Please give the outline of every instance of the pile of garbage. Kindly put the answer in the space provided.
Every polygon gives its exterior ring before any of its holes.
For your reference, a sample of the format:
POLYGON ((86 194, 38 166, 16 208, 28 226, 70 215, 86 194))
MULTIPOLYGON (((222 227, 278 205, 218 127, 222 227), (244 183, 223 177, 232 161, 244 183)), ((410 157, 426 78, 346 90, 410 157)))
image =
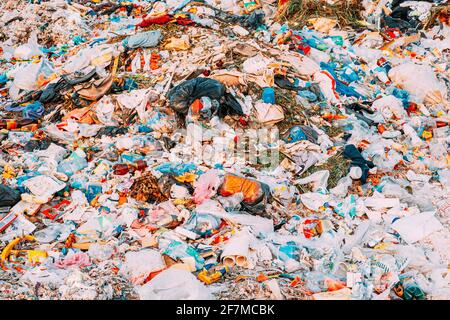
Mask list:
MULTIPOLYGON (((450 27, 446 1, 363 0, 358 24, 343 27, 338 17, 303 15, 304 23, 287 19, 302 1, 248 0, 131 0, 127 1, 69 0, 19 0, 0 3, 0 293, 1 299, 382 299, 405 300, 450 299, 450 224, 449 85, 450 27)), ((322 1, 323 6, 339 6, 343 1, 322 1)))

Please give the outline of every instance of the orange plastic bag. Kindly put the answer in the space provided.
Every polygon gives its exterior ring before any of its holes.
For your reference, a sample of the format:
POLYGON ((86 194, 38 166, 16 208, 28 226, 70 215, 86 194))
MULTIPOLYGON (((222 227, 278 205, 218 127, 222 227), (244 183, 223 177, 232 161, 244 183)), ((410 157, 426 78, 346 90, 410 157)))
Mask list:
POLYGON ((78 109, 75 109, 70 112, 65 116, 61 119, 66 122, 69 118, 75 120, 80 123, 92 124, 96 124, 99 123, 96 118, 95 112, 91 110, 91 106, 86 107, 78 109))
POLYGON ((230 196, 240 192, 242 192, 244 196, 244 202, 250 203, 255 201, 261 197, 261 187, 259 182, 241 177, 233 175, 227 175, 224 177, 224 181, 220 189, 220 194, 223 196, 230 196))
POLYGON ((339 281, 328 278, 324 280, 324 282, 329 291, 336 291, 341 289, 346 288, 345 284, 339 281))

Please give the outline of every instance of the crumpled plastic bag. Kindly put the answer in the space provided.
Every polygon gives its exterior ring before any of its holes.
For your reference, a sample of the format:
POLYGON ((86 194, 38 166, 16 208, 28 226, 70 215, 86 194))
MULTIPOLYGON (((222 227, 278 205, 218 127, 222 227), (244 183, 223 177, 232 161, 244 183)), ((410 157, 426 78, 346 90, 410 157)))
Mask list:
POLYGON ((417 214, 408 216, 395 221, 392 225, 392 228, 399 233, 402 238, 409 244, 419 241, 432 233, 443 229, 443 225, 436 219, 434 210, 428 212, 424 212, 417 214))
POLYGON ((111 96, 107 95, 101 98, 95 105, 94 109, 97 117, 100 122, 105 125, 112 126, 117 126, 118 122, 115 116, 114 112, 116 107, 113 101, 111 96))
POLYGON ((83 73, 88 73, 85 70, 89 65, 96 66, 100 68, 104 68, 109 65, 115 52, 113 47, 110 45, 99 45, 92 48, 89 47, 81 50, 75 55, 69 57, 67 63, 64 64, 63 69, 66 73, 71 73, 83 71, 83 73))
POLYGON ((165 268, 165 264, 160 253, 154 250, 148 249, 135 252, 127 252, 125 256, 125 262, 121 267, 119 272, 127 278, 134 284, 143 284, 146 278, 153 272, 161 270, 165 268))
POLYGON ((125 109, 135 109, 137 112, 140 120, 144 122, 148 120, 148 116, 146 113, 146 107, 148 102, 152 102, 157 101, 158 97, 157 93, 153 90, 145 89, 139 89, 137 90, 133 90, 130 92, 126 92, 116 96, 116 100, 120 108, 125 109))
POLYGON ((433 70, 430 66, 411 63, 405 63, 391 69, 388 74, 393 83, 408 91, 411 95, 412 100, 417 103, 426 103, 432 105, 443 103, 447 98, 447 91, 445 85, 438 80, 433 70))
POLYGON ((297 184, 303 185, 305 184, 312 183, 313 187, 312 189, 315 193, 316 192, 320 190, 327 190, 328 180, 330 174, 328 170, 320 170, 302 179, 298 179, 294 182, 297 184))
POLYGON ((22 105, 17 107, 13 106, 9 106, 4 109, 7 111, 14 111, 12 112, 22 111, 22 117, 25 119, 30 119, 34 120, 39 119, 44 115, 45 111, 45 109, 41 102, 37 101, 23 106, 22 105))
POLYGON ((66 256, 62 259, 56 261, 55 264, 58 268, 64 269, 75 266, 83 268, 88 266, 92 264, 91 263, 89 257, 86 253, 82 252, 79 252, 75 253, 71 252, 66 256))
POLYGON ((321 159, 321 153, 322 151, 319 145, 317 145, 307 140, 301 140, 295 142, 286 144, 281 146, 282 151, 286 154, 290 155, 295 162, 297 166, 297 174, 301 174, 307 170, 321 159))
POLYGON ((202 283, 191 273, 185 270, 171 268, 162 272, 156 276, 150 281, 143 286, 137 289, 139 295, 141 300, 212 300, 213 298, 209 289, 202 283))
POLYGON ((391 120, 393 116, 399 119, 405 119, 407 116, 406 112, 404 108, 401 100, 392 95, 389 95, 376 100, 373 102, 372 107, 375 110, 379 111, 383 116, 386 121, 391 120))
POLYGON ((270 64, 271 60, 266 58, 261 55, 256 55, 256 56, 249 58, 245 60, 242 66, 243 72, 246 73, 258 75, 262 75, 267 69, 269 64, 270 64))
POLYGON ((194 187, 195 189, 193 197, 194 197, 194 202, 198 204, 202 203, 204 200, 209 199, 216 194, 221 182, 219 175, 219 170, 212 169, 201 175, 194 183, 194 187))
POLYGON ((158 45, 162 38, 162 35, 161 30, 154 30, 150 31, 136 34, 128 37, 124 39, 123 44, 127 47, 132 49, 139 48, 145 48, 154 47, 158 45))
MULTIPOLYGON (((202 269, 205 264, 205 260, 193 246, 186 243, 174 240, 168 244, 164 249, 162 254, 168 256, 174 260, 178 261, 181 260, 185 265, 189 267, 191 272, 198 271, 202 269)), ((160 245, 161 248, 161 242, 160 245)))
POLYGON ((18 47, 14 50, 14 52, 13 56, 15 59, 28 60, 35 56, 41 56, 42 54, 37 41, 37 30, 35 30, 30 36, 28 42, 25 44, 18 47))
POLYGON ((253 179, 242 177, 232 174, 226 174, 220 187, 219 192, 220 195, 226 197, 231 196, 237 193, 243 193, 244 198, 241 204, 248 211, 254 214, 264 215, 266 214, 265 207, 268 202, 272 199, 270 188, 267 184, 253 179))
POLYGON ((300 195, 300 198, 303 204, 309 209, 314 211, 318 211, 320 207, 324 205, 328 200, 330 195, 326 195, 318 193, 312 192, 307 192, 309 193, 304 193, 300 195))
POLYGON ((70 235, 74 228, 73 224, 66 224, 56 223, 48 226, 47 228, 37 231, 34 235, 37 241, 41 243, 50 243, 56 240, 60 241, 64 241, 70 235))
POLYGON ((170 106, 176 111, 180 113, 187 113, 190 106, 195 99, 205 96, 209 97, 209 98, 218 100, 224 96, 226 90, 225 86, 218 81, 213 79, 205 78, 197 78, 191 80, 185 81, 171 89, 168 94, 170 101, 170 106))
POLYGON ((11 207, 15 205, 16 203, 20 201, 20 192, 5 185, 0 185, 0 207, 11 207))
POLYGON ((47 60, 42 59, 40 63, 36 64, 29 64, 24 67, 18 69, 14 71, 14 78, 13 85, 10 89, 10 94, 19 89, 30 91, 39 89, 42 84, 46 82, 46 80, 50 80, 55 73, 52 63, 47 60))
POLYGON ((64 282, 64 280, 67 275, 69 271, 63 269, 59 269, 53 266, 43 265, 39 265, 32 268, 26 270, 24 274, 20 280, 35 284, 39 283, 48 285, 51 284, 55 286, 61 286, 64 282))
POLYGON ((329 72, 325 71, 319 71, 321 72, 316 72, 313 76, 314 81, 318 83, 320 89, 327 102, 333 104, 339 104, 340 102, 340 98, 337 92, 336 91, 336 81, 329 72))
POLYGON ((206 214, 201 214, 193 213, 188 220, 183 226, 184 228, 193 232, 203 237, 213 234, 214 230, 217 230, 222 220, 212 215, 206 214))

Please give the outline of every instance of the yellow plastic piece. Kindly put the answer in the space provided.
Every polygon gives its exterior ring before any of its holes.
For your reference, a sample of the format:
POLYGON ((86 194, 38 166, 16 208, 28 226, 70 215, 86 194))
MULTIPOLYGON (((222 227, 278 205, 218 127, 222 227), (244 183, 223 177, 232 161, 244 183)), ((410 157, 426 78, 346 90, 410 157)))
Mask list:
POLYGON ((39 263, 41 258, 46 258, 48 257, 48 253, 46 251, 38 250, 29 250, 28 253, 28 261, 31 263, 36 264, 34 263, 39 263))
POLYGON ((376 250, 384 250, 388 248, 389 246, 389 244, 387 243, 381 243, 377 244, 374 248, 376 250))
POLYGON ((114 62, 112 70, 112 75, 115 76, 117 72, 119 61, 119 57, 121 56, 117 56, 114 61, 114 62))
POLYGON ((48 253, 46 251, 38 250, 11 250, 10 255, 18 256, 18 255, 22 253, 26 253, 28 258, 28 261, 33 264, 39 263, 41 258, 45 258, 48 257, 48 253))
POLYGON ((177 181, 185 183, 185 182, 192 183, 195 181, 196 176, 195 174, 190 172, 187 172, 183 174, 183 175, 175 177, 175 178, 177 181))
POLYGON ((174 205, 184 205, 189 203, 190 201, 191 200, 178 199, 174 199, 173 201, 174 205))
POLYGON ((426 131, 424 130, 422 134, 422 137, 426 139, 431 139, 433 135, 432 131, 426 131))
POLYGON ((198 275, 198 279, 208 285, 217 281, 222 277, 222 273, 218 271, 211 272, 205 269, 203 269, 198 275))
POLYGON ((5 261, 6 261, 11 253, 11 252, 15 246, 21 242, 28 241, 35 241, 35 239, 34 237, 30 235, 26 235, 26 236, 13 239, 3 250, 0 256, 0 263, 3 267, 5 261))
POLYGON ((15 177, 16 173, 14 169, 14 168, 9 165, 5 165, 4 168, 3 174, 3 178, 7 179, 11 179, 11 178, 15 177))

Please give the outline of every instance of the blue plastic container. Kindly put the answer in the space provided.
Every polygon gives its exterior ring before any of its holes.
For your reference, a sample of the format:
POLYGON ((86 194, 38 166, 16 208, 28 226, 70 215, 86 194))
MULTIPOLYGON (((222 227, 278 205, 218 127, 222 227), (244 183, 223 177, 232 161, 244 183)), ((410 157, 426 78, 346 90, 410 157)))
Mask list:
POLYGON ((264 103, 275 104, 275 92, 274 88, 268 87, 267 87, 263 89, 262 98, 262 99, 264 103))

